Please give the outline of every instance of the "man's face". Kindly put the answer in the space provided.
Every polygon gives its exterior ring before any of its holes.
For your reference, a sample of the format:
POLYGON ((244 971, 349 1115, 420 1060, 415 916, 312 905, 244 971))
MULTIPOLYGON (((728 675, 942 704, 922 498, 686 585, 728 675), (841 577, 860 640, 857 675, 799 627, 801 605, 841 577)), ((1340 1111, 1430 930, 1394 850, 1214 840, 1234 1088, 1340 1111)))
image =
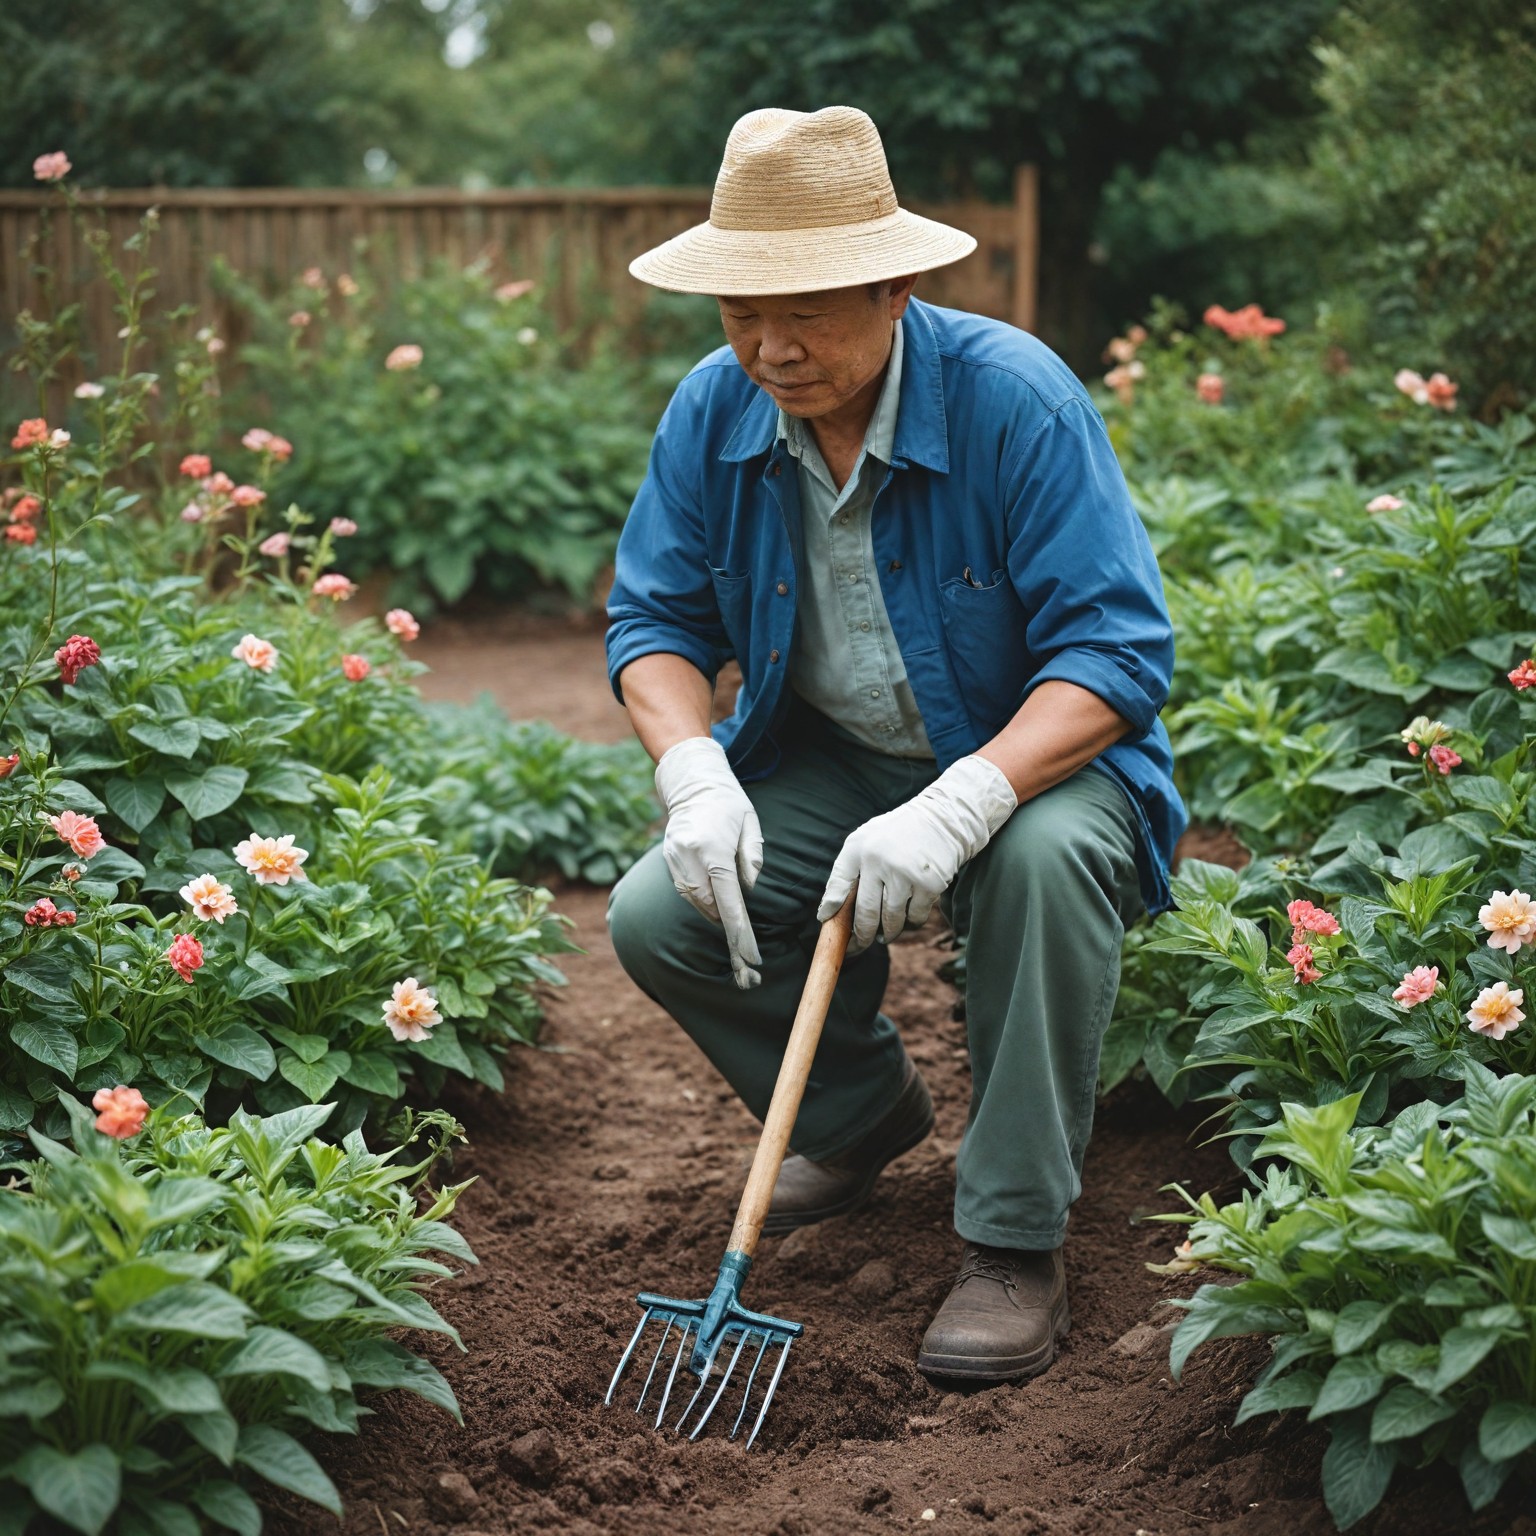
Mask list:
POLYGON ((889 357, 892 323, 903 315, 916 278, 905 277, 869 288, 866 284, 799 295, 717 299, 727 340, 743 369, 787 414, 806 419, 824 416, 849 402, 881 373, 889 357))

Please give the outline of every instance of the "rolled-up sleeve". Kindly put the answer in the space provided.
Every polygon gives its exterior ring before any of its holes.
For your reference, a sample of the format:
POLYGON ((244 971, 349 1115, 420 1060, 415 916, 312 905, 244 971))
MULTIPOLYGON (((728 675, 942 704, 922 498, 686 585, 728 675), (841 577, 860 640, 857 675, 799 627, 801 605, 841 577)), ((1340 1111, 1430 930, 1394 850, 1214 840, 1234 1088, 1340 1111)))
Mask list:
POLYGON ((722 625, 709 566, 701 505, 691 461, 698 451, 687 380, 665 411, 652 445, 647 474, 637 494, 618 542, 614 582, 608 603, 607 660, 610 685, 621 704, 620 672, 639 656, 659 652, 677 654, 692 662, 711 682, 732 651, 722 625))
POLYGON ((1039 665, 1028 691, 1049 680, 1068 680, 1098 695, 1132 726, 1124 740, 1133 741, 1150 731, 1167 698, 1173 664, 1173 635, 1156 559, 1099 414, 1085 398, 1070 397, 1031 432, 1005 478, 1009 575, 1027 612, 1027 645, 1039 665))

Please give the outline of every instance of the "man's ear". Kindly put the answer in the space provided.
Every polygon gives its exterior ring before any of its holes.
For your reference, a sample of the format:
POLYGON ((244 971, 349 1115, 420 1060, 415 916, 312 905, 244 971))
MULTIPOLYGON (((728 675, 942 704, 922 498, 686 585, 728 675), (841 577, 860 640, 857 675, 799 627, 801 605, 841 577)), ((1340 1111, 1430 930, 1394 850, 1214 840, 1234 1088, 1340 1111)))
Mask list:
POLYGON ((891 320, 899 320, 904 313, 912 296, 917 274, 913 274, 891 280, 889 298, 891 320))

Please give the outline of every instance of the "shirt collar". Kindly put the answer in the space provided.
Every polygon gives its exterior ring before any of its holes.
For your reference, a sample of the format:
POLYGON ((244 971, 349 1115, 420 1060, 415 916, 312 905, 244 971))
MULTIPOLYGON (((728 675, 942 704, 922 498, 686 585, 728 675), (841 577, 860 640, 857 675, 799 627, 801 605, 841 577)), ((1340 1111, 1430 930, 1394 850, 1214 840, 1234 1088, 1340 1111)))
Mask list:
MULTIPOLYGON (((862 453, 887 465, 891 462, 898 411, 904 346, 901 325, 893 325, 891 346, 885 378, 864 437, 862 453)), ((777 414, 776 436, 787 443, 790 452, 800 456, 814 439, 804 420, 790 415, 779 407, 777 414)))

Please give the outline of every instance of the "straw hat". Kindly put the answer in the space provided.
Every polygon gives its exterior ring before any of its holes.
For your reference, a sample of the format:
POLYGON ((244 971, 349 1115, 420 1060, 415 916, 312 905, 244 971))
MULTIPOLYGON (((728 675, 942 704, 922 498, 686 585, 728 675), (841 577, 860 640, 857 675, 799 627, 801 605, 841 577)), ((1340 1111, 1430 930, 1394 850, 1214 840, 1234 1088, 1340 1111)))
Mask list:
POLYGON ((850 106, 830 106, 809 114, 771 107, 743 115, 731 130, 713 193, 709 219, 643 254, 630 263, 630 274, 654 286, 678 292, 746 296, 812 292, 893 278, 942 266, 968 255, 977 245, 972 235, 898 207, 877 128, 867 114, 850 106))

